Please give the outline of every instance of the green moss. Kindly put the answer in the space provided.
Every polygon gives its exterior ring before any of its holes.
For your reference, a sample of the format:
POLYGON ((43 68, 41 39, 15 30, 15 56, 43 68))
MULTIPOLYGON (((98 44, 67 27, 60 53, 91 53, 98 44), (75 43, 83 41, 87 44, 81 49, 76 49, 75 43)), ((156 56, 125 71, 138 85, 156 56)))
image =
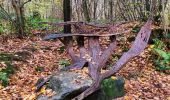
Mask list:
POLYGON ((122 96, 125 94, 124 89, 124 83, 125 83, 123 78, 119 78, 115 80, 114 80, 110 78, 103 80, 101 86, 101 90, 103 90, 103 91, 107 97, 112 98, 114 98, 122 96))

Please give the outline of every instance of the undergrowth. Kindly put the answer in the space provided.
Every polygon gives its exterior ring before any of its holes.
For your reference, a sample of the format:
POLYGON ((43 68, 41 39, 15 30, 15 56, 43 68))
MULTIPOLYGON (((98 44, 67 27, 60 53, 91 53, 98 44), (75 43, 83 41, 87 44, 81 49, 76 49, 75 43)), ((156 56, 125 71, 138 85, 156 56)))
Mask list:
POLYGON ((166 73, 170 74, 170 54, 168 46, 165 40, 166 40, 170 37, 164 36, 164 38, 162 39, 157 38, 153 39, 154 42, 152 50, 152 59, 154 60, 154 64, 156 68, 156 70, 161 71, 165 73, 166 73))
POLYGON ((12 56, 14 55, 5 53, 0 53, 0 64, 1 62, 0 67, 1 65, 0 74, 0 80, 3 86, 6 86, 4 87, 8 86, 9 82, 9 79, 11 75, 15 73, 15 68, 13 64, 12 63, 12 59, 13 57, 12 56))

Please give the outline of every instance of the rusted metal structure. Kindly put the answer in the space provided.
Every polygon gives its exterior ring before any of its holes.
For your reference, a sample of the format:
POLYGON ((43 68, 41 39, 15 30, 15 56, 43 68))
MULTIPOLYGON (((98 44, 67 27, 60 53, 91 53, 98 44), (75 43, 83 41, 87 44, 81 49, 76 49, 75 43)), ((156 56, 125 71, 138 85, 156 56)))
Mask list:
POLYGON ((75 33, 59 34, 52 34, 45 37, 44 40, 55 39, 59 39, 65 44, 66 44, 67 51, 72 59, 73 63, 72 65, 67 67, 67 69, 79 69, 83 68, 86 63, 88 64, 89 74, 94 81, 93 85, 78 96, 74 98, 77 100, 80 100, 89 95, 95 91, 99 89, 101 81, 106 78, 110 77, 111 76, 120 70, 129 60, 138 55, 144 50, 147 45, 151 32, 151 30, 152 18, 149 18, 147 22, 145 24, 141 29, 136 38, 132 46, 128 51, 123 54, 121 58, 117 61, 115 65, 113 65, 112 69, 104 73, 101 73, 101 70, 106 63, 110 56, 114 51, 116 47, 116 35, 125 33, 127 30, 119 34, 119 30, 123 24, 119 24, 104 26, 95 25, 83 22, 68 22, 56 23, 57 27, 58 26, 70 25, 76 29, 75 33), (73 37, 74 35, 77 39, 77 44, 80 52, 79 56, 76 56, 74 51, 73 48, 73 41, 70 41, 69 45, 64 42, 63 42, 62 38, 65 37, 73 37), (99 44, 99 38, 103 36, 111 37, 110 38, 111 43, 106 50, 102 51, 99 44), (88 48, 85 48, 84 42, 84 38, 85 36, 88 40, 88 48))
MULTIPOLYGON (((55 39, 60 39, 60 40, 66 47, 66 49, 73 62, 73 64, 72 65, 67 67, 67 69, 80 69, 84 67, 86 63, 88 64, 89 74, 93 80, 93 84, 82 93, 73 99, 74 100, 81 100, 86 97, 100 88, 100 84, 102 80, 109 77, 113 75, 121 69, 128 61, 137 56, 146 48, 149 38, 151 34, 151 25, 153 21, 153 15, 155 14, 156 10, 156 1, 154 0, 152 4, 152 8, 151 11, 152 11, 147 21, 143 26, 137 35, 135 40, 133 43, 131 48, 121 56, 121 57, 110 70, 105 72, 106 73, 101 73, 101 70, 105 65, 111 54, 113 54, 116 47, 116 35, 126 33, 128 30, 125 29, 121 26, 125 23, 110 25, 104 26, 98 25, 82 22, 72 22, 68 21, 60 23, 50 23, 51 25, 62 26, 69 26, 74 27, 75 31, 74 32, 65 34, 67 32, 64 32, 64 34, 56 33, 58 34, 52 34, 45 37, 44 40, 55 39), (99 42, 99 38, 105 36, 109 37, 111 42, 107 49, 106 48, 103 52, 101 49, 99 42), (76 55, 73 48, 73 41, 72 36, 76 37, 79 50, 79 56, 76 56, 76 55), (88 41, 88 47, 85 47, 85 45, 84 40, 85 36, 88 41), (66 38, 66 40, 69 38, 67 37, 71 37, 69 41, 70 42, 65 41, 66 38), (120 33, 119 29, 120 30, 122 31, 120 33)), ((40 87, 48 80, 44 80, 39 86, 40 87)))

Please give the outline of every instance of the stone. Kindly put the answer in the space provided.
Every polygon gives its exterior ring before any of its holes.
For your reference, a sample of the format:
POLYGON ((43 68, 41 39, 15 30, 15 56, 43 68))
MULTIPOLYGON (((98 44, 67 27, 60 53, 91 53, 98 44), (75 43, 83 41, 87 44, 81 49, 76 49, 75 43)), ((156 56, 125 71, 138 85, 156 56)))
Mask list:
MULTIPOLYGON (((51 89, 56 92, 56 95, 55 95, 50 98, 45 97, 47 96, 41 96, 37 99, 40 100, 70 100, 81 93, 92 85, 92 79, 89 77, 88 76, 86 77, 83 75, 79 73, 71 72, 67 72, 63 71, 51 77, 50 81, 49 82, 47 87, 51 89)), ((89 96, 84 99, 85 100, 111 100, 116 97, 118 97, 124 95, 124 82, 123 78, 119 78, 115 80, 114 80, 110 78, 108 79, 103 80, 101 87, 101 89, 95 92, 89 96)))
MULTIPOLYGON (((55 95, 51 98, 49 99, 54 100, 69 100, 82 92, 86 89, 92 84, 92 80, 88 77, 84 78, 84 76, 82 74, 73 72, 64 72, 64 71, 56 75, 52 76, 47 87, 51 89, 56 92, 57 95, 55 95)), ((38 100, 45 100, 40 98, 39 98, 38 100)))

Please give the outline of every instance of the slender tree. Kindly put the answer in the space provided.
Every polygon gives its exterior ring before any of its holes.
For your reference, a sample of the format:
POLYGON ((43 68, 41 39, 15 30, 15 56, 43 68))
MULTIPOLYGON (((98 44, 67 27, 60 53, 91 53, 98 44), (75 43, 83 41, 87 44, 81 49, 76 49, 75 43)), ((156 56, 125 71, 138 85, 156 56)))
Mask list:
MULTIPOLYGON (((70 0, 64 0, 63 3, 63 12, 64 18, 64 22, 69 21, 71 21, 71 9, 70 0)), ((64 33, 71 33, 71 26, 69 25, 64 25, 64 33)), ((71 37, 68 37, 64 38, 65 45, 66 44, 68 43, 69 45, 69 42, 73 39, 71 37)))
POLYGON ((110 21, 113 21, 113 1, 111 0, 109 2, 110 7, 109 12, 110 10, 110 21))
POLYGON ((24 38, 22 37, 26 35, 25 30, 25 26, 24 11, 24 5, 32 0, 26 0, 28 1, 24 2, 21 0, 10 0, 12 1, 12 5, 14 9, 16 16, 16 21, 15 19, 16 26, 16 30, 18 34, 19 38, 24 38))
POLYGON ((87 6, 87 0, 82 0, 83 8, 84 16, 86 21, 90 22, 91 18, 90 20, 89 12, 87 6))
POLYGON ((150 11, 150 1, 149 0, 145 0, 146 12, 146 17, 150 11))

